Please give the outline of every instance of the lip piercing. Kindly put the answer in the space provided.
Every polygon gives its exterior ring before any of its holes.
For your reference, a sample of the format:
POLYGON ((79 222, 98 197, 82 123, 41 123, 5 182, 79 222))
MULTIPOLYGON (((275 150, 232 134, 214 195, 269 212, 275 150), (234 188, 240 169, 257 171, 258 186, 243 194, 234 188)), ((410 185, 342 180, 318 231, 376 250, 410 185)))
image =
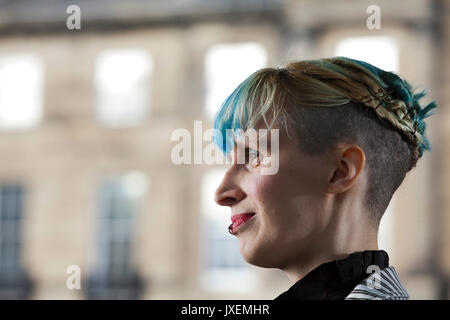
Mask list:
POLYGON ((234 232, 233 234, 232 229, 233 223, 228 226, 228 230, 230 234, 234 235, 234 232))

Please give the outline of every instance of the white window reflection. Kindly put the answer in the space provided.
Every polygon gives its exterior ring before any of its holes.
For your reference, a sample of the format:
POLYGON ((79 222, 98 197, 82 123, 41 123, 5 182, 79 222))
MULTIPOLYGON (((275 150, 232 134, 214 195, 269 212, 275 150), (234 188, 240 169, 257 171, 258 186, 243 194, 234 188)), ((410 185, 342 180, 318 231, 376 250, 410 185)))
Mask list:
POLYGON ((337 44, 335 52, 336 56, 344 56, 355 59, 364 61, 384 70, 394 72, 398 72, 399 60, 398 46, 393 38, 386 36, 375 36, 371 37, 351 37, 343 39, 337 44))
POLYGON ((205 107, 205 111, 208 119, 212 119, 228 95, 247 77, 259 69, 265 67, 267 62, 266 51, 264 47, 257 43, 240 43, 238 44, 221 44, 215 45, 208 50, 205 59, 205 84, 206 88, 205 107))
POLYGON ((150 79, 153 69, 153 61, 151 57, 145 50, 135 49, 121 49, 119 50, 106 50, 100 53, 97 59, 95 72, 96 110, 97 119, 105 126, 118 127, 136 126, 144 123, 149 113, 150 103, 150 79))
POLYGON ((43 80, 44 69, 40 59, 36 55, 30 54, 18 54, 10 55, 0 56, 0 128, 6 130, 21 130, 35 127, 40 122, 42 115, 42 102, 43 80))

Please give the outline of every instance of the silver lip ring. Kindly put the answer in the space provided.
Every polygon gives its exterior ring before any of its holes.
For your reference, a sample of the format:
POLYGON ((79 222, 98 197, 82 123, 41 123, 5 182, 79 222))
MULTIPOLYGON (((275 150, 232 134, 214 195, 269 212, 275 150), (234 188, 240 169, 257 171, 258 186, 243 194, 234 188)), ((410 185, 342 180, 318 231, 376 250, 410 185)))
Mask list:
POLYGON ((232 231, 232 227, 233 223, 232 223, 228 226, 228 230, 230 234, 234 235, 234 233, 232 231))

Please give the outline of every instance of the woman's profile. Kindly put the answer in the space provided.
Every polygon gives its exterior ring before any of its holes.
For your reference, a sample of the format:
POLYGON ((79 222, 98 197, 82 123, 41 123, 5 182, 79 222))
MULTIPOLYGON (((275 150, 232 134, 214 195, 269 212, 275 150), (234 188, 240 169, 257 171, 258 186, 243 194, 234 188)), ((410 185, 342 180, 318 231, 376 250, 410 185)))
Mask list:
POLYGON ((388 253, 378 248, 377 239, 379 223, 394 193, 423 154, 430 146, 425 134, 425 119, 436 106, 434 101, 423 108, 418 101, 426 94, 422 92, 414 94, 410 85, 394 73, 385 71, 362 61, 341 57, 293 62, 282 68, 267 68, 257 71, 240 84, 223 104, 215 119, 215 128, 220 134, 216 142, 224 152, 233 156, 233 160, 215 194, 216 203, 231 208, 229 232, 239 239, 240 252, 245 261, 259 267, 281 269, 294 285, 274 299, 408 299, 409 295, 404 288, 394 267, 390 265, 388 253), (277 153, 249 145, 245 139, 228 139, 227 130, 261 129, 277 129, 279 133, 277 153), (276 157, 280 167, 275 174, 261 174, 265 165, 264 159, 276 157), (245 152, 244 163, 236 162, 239 144, 245 152))

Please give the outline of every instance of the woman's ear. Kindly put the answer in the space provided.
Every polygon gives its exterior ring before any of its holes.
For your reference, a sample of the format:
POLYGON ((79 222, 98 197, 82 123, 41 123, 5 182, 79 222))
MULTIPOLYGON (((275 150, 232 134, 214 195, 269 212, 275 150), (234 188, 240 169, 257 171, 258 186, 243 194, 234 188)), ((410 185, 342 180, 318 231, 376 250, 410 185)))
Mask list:
POLYGON ((362 172, 365 165, 365 152, 357 145, 339 145, 332 154, 334 165, 328 181, 328 192, 335 194, 344 192, 353 186, 362 172))

